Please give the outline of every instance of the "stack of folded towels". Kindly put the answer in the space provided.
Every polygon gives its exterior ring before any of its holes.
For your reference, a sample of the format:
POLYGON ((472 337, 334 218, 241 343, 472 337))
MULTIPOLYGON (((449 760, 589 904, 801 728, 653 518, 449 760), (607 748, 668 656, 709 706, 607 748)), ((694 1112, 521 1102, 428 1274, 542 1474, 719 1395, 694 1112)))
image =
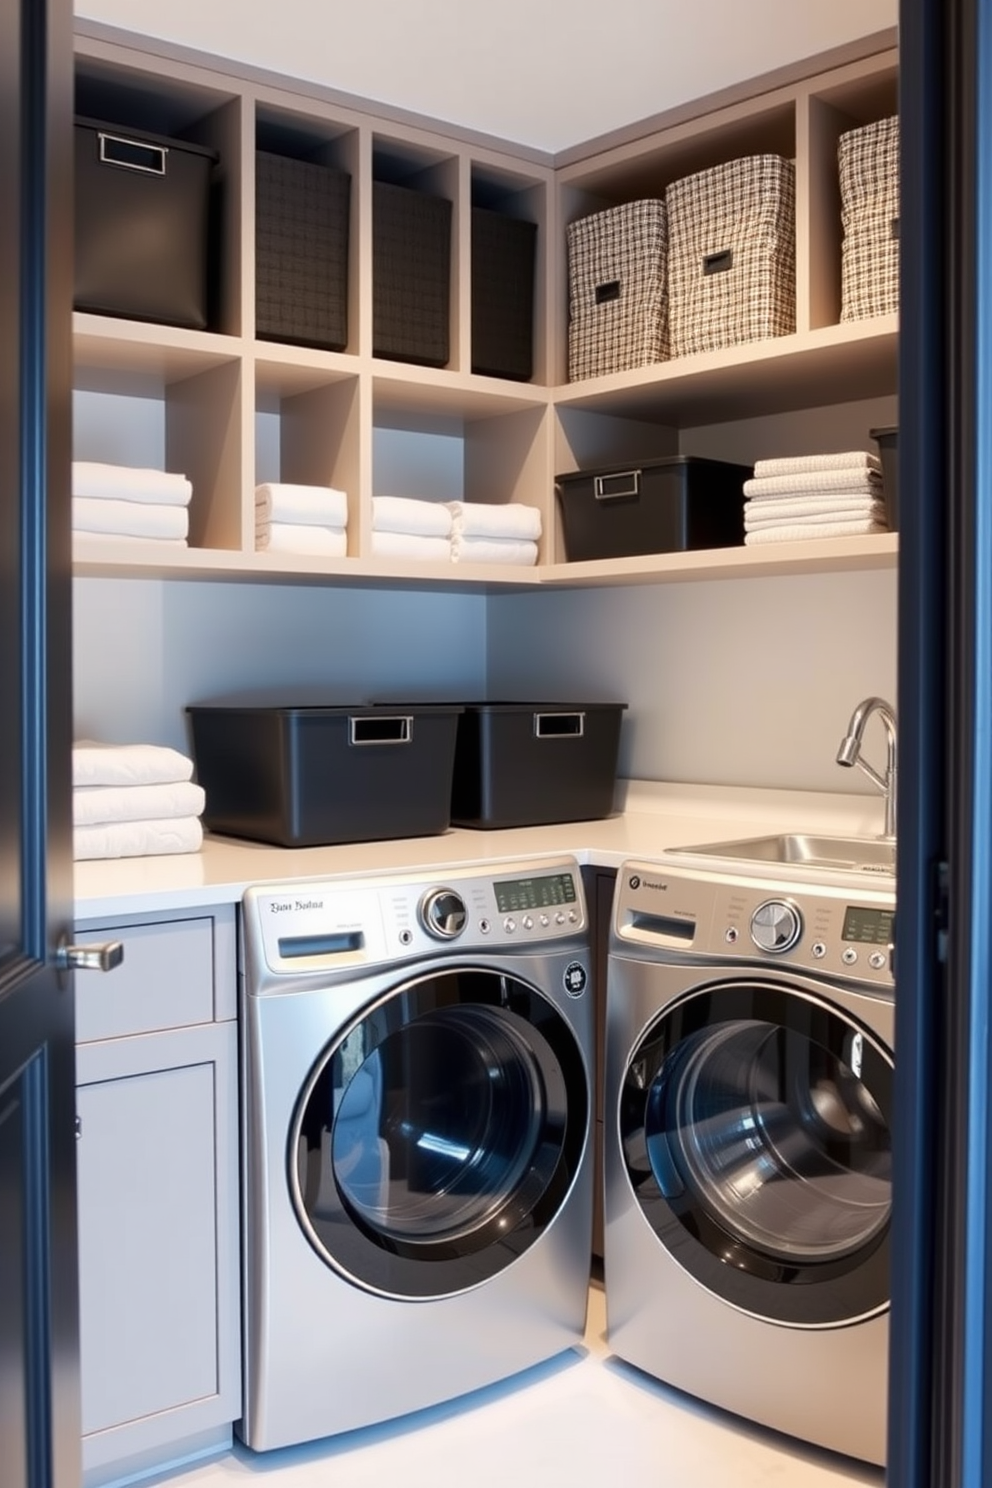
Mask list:
POLYGON ((452 514, 445 504, 433 501, 384 495, 372 498, 372 556, 409 558, 420 560, 449 562, 451 555, 452 514))
POLYGON ((73 857, 78 860, 196 852, 202 846, 203 834, 200 816, 206 803, 203 788, 192 782, 193 762, 175 749, 147 744, 110 745, 84 740, 73 745, 73 857))
POLYGON ((447 503, 452 519, 451 556, 453 562, 467 562, 518 565, 536 565, 538 554, 538 540, 541 534, 541 515, 538 508, 518 503, 492 504, 459 501, 447 503))
POLYGON ((188 509, 192 491, 191 483, 185 476, 159 470, 80 461, 72 463, 72 527, 74 532, 96 534, 113 541, 140 539, 173 546, 188 546, 188 509))
POLYGON ((745 543, 750 545, 780 541, 798 541, 824 537, 869 535, 888 531, 883 493, 881 465, 877 456, 861 451, 849 452, 763 460, 755 464, 754 477, 743 484, 745 543))
POLYGON ((262 483, 255 488, 255 546, 258 551, 302 553, 328 557, 342 557, 347 555, 347 493, 331 487, 288 483, 262 483))

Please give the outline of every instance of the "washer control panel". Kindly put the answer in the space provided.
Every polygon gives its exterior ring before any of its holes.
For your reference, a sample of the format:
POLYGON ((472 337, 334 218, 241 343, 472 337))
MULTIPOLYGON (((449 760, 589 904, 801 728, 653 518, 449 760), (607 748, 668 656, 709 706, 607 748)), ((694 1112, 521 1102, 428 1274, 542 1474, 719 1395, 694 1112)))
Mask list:
POLYGON ((465 869, 431 879, 388 874, 348 880, 311 881, 252 887, 244 895, 243 914, 261 940, 270 970, 295 974, 360 966, 417 954, 433 954, 448 946, 459 951, 530 948, 587 934, 588 923, 578 862, 569 857, 514 864, 494 873, 491 866, 465 869))
POLYGON ((613 940, 654 950, 664 959, 686 957, 755 964, 779 964, 891 990, 894 985, 893 951, 896 903, 893 889, 841 883, 811 887, 772 879, 726 875, 696 869, 627 861, 619 871, 614 909, 613 940))

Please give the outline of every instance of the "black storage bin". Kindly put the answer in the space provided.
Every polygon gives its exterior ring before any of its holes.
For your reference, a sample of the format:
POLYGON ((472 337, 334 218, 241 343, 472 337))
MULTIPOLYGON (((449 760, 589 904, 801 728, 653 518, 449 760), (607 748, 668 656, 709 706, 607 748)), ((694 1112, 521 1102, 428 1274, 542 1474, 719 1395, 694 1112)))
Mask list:
POLYGON ((533 328, 535 264, 537 225, 532 222, 514 218, 488 209, 472 207, 471 282, 471 356, 473 373, 526 381, 533 376, 533 328))
POLYGON ((879 446, 882 468, 882 480, 887 522, 891 531, 898 531, 898 427, 871 429, 870 436, 879 446))
POLYGON ((256 337, 339 351, 347 345, 347 314, 350 175, 325 165, 258 150, 256 154, 256 337))
POLYGON ((218 156, 212 151, 194 144, 77 117, 75 124, 75 267, 74 304, 77 309, 204 330, 208 323, 208 279, 210 267, 211 173, 218 156))
POLYGON ((621 721, 624 704, 592 704, 489 702, 466 704, 458 721, 451 808, 453 824, 482 829, 515 827, 600 818, 612 813, 621 721))
POLYGON ((197 778, 207 794, 203 822, 211 830, 288 847, 322 845, 438 834, 448 828, 458 706, 448 705, 386 708, 373 706, 248 704, 216 702, 188 707, 197 778))
POLYGON ((741 545, 744 538, 743 511, 743 483, 754 474, 750 467, 696 457, 670 456, 624 467, 616 465, 556 477, 556 490, 561 503, 566 551, 569 562, 643 554, 741 545))
POLYGON ((449 200, 390 183, 373 181, 373 355, 441 367, 449 361, 449 316, 452 206, 449 200))

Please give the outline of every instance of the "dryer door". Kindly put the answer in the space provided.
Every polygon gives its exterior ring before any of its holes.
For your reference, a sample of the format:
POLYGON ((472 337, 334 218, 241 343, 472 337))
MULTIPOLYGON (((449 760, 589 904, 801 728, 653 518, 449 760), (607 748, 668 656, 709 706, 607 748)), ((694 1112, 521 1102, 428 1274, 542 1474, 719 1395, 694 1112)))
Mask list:
POLYGON ((891 1160, 892 1059, 870 1032, 827 1001, 789 986, 742 980, 703 986, 675 1002, 648 1028, 628 1064, 621 1095, 620 1134, 627 1172, 641 1211, 673 1257, 704 1287, 751 1315, 794 1326, 819 1327, 845 1324, 881 1311, 888 1305, 891 1160))
POLYGON ((536 989, 520 980, 487 969, 452 969, 408 982, 369 1007, 319 1056, 297 1104, 290 1140, 289 1179, 297 1215, 315 1250, 327 1264, 370 1289, 401 1298, 437 1297, 471 1288, 498 1273, 538 1239, 558 1214, 576 1178, 587 1138, 589 1114, 588 1078, 578 1043, 566 1020, 536 989))

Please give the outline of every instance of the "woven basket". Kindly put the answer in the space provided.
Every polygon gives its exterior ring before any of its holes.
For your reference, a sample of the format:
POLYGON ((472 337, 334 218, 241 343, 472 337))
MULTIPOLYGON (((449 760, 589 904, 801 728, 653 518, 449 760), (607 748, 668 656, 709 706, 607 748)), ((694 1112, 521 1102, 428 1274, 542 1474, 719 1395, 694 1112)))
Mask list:
POLYGON ((256 153, 256 335, 261 338, 342 351, 347 343, 347 297, 350 176, 324 165, 260 151, 256 153))
POLYGON ((537 226, 533 223, 474 206, 471 215, 471 366, 474 373, 523 380, 531 379, 533 371, 533 337, 535 266, 537 226))
POLYGON ((395 184, 373 181, 373 355, 440 367, 449 361, 449 316, 452 202, 395 184))
POLYGON ((897 312, 899 300, 899 118, 890 117, 845 133, 837 144, 843 232, 842 255, 842 322, 897 312))
POLYGON ((648 199, 627 203, 583 218, 568 226, 569 301, 568 376, 573 381, 657 363, 668 355, 666 280, 667 242, 667 212, 663 200, 648 199))
POLYGON ((675 357, 787 334, 795 331, 795 178, 793 162, 771 154, 737 159, 672 183, 667 192, 669 223, 669 261, 668 276, 670 352, 675 357))

